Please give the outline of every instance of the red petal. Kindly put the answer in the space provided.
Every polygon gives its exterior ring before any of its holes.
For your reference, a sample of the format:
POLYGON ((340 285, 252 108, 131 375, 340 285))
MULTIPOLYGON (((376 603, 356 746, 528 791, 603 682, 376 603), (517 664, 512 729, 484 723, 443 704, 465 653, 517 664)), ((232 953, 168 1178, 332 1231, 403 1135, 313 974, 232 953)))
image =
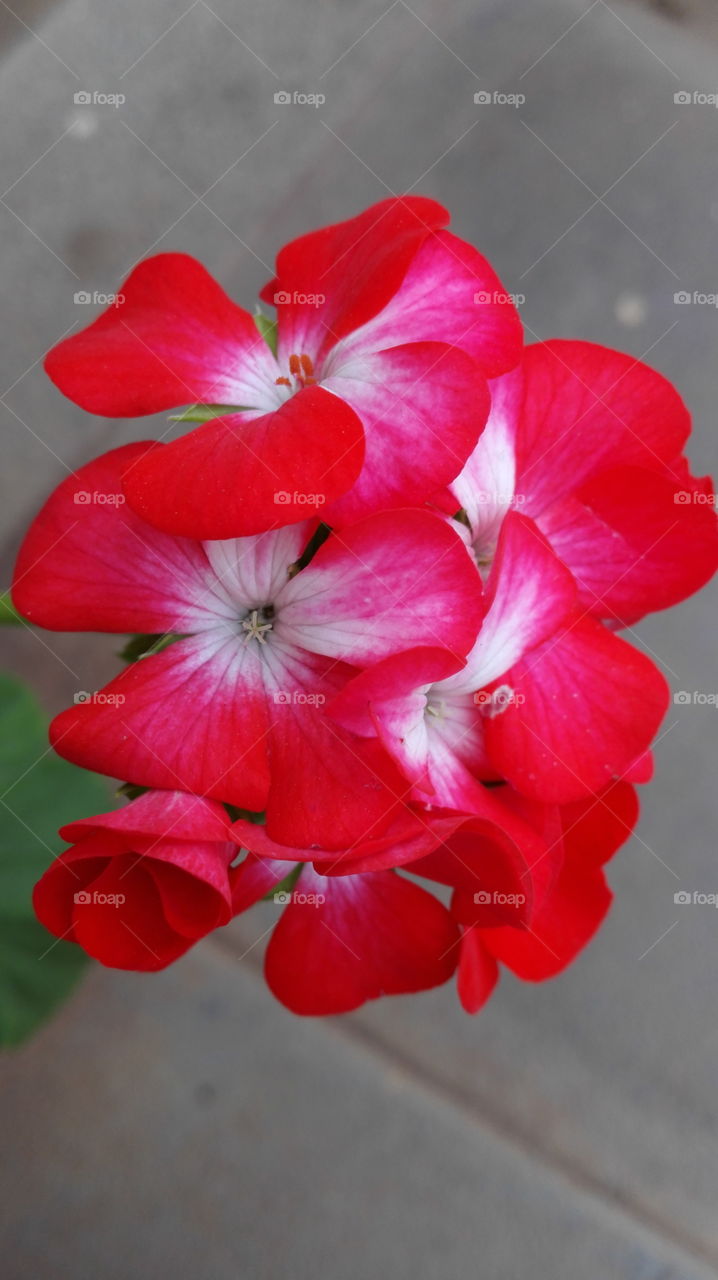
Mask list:
POLYGON ((170 533, 200 539, 220 539, 249 535, 304 520, 311 515, 324 514, 326 507, 350 487, 362 468, 365 435, 359 418, 343 400, 320 387, 308 387, 289 398, 278 411, 256 416, 238 414, 212 420, 169 444, 157 444, 125 473, 124 489, 131 506, 151 524, 170 533))
POLYGON ((233 637, 208 640, 200 636, 178 642, 165 651, 132 664, 91 700, 67 709, 54 719, 49 731, 57 753, 81 766, 145 786, 167 789, 182 789, 255 810, 264 809, 269 781, 266 738, 269 722, 265 693, 253 654, 233 637))
POLYGON ((253 406, 255 383, 272 382, 273 359, 250 314, 233 303, 200 263, 185 254, 161 254, 139 263, 117 293, 122 303, 111 306, 83 331, 60 342, 48 355, 44 366, 53 381, 65 395, 90 412, 112 417, 143 415, 194 402, 253 406))
POLYGON ((444 905, 420 887, 390 871, 329 878, 304 869, 296 886, 292 902, 286 907, 269 943, 265 964, 266 979, 275 996, 296 1014, 317 1015, 347 1012, 378 996, 419 991, 445 983, 457 967, 459 933, 444 905))
POLYGON ((597 793, 614 777, 621 774, 649 745, 668 706, 668 690, 664 678, 647 657, 594 620, 586 616, 537 649, 505 676, 516 695, 501 714, 486 721, 486 747, 497 769, 518 789, 547 803, 566 803, 592 791, 597 793))
POLYGON ((66 478, 52 494, 32 524, 20 551, 14 577, 13 599, 19 611, 36 624, 57 630, 164 633, 175 630, 188 630, 223 608, 222 593, 217 594, 208 583, 208 556, 198 544, 168 537, 151 528, 127 507, 122 491, 121 474, 147 453, 149 444, 130 444, 107 453, 66 478))
POLYGON ((424 197, 408 196, 387 199, 372 206, 356 217, 306 234, 288 243, 277 256, 277 276, 261 291, 262 300, 278 306, 280 357, 305 351, 316 358, 383 308, 396 292, 416 251, 429 234, 449 222, 449 214, 438 203, 424 197), (326 300, 319 307, 302 299, 319 295, 326 300))

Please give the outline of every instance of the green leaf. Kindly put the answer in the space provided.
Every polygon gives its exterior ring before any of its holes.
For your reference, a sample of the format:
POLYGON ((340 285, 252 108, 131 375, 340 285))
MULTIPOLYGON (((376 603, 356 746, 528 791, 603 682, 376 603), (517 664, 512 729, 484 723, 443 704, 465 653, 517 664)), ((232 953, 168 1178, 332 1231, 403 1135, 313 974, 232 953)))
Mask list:
POLYGON ((149 655, 158 653, 184 637, 177 634, 168 633, 163 635, 153 634, 139 634, 132 637, 118 655, 121 659, 127 662, 133 662, 149 655))
POLYGON ((250 406, 219 405, 198 403, 190 406, 178 414, 168 416, 168 420, 174 422, 188 422, 203 423, 213 418, 222 417, 246 411, 250 406))
POLYGON ((71 990, 87 960, 76 945, 54 939, 34 918, 31 899, 33 885, 64 845, 56 829, 70 821, 109 809, 113 804, 106 781, 57 758, 48 747, 45 720, 33 696, 20 682, 0 674, 0 1046, 12 1046, 26 1037, 71 990))
POLYGON ((273 320, 260 311, 256 311, 254 315, 255 324, 260 334, 268 344, 272 352, 276 358, 277 350, 277 319, 273 320))
POLYGON ((10 592, 0 593, 0 625, 22 625, 24 620, 14 607, 11 599, 10 592))

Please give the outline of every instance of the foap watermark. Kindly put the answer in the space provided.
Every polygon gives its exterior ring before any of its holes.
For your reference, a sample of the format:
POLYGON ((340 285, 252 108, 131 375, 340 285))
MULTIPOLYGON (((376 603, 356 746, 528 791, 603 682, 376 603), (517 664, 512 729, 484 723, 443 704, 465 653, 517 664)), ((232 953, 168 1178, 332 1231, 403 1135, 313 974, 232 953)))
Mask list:
POLYGON ((675 505, 687 505, 691 504, 707 506, 712 506, 716 505, 716 494, 699 491, 687 491, 683 490, 675 492, 673 500, 675 505))
POLYGON ((708 92, 696 90, 692 91, 684 91, 676 91, 673 96, 674 104, 684 106, 689 105, 708 106, 714 108, 718 108, 718 92, 708 92))
POLYGON ((273 100, 276 105, 294 105, 314 107, 316 109, 322 106, 326 103, 326 96, 322 93, 280 90, 274 93, 273 100))
POLYGON ((692 305, 718 307, 718 293, 712 292, 708 293, 697 290, 690 292, 685 290, 681 290, 674 293, 673 300, 675 305, 692 305))
POLYGON ((96 705, 114 706, 119 707, 125 704, 126 699, 124 695, 115 693, 107 693, 100 691, 79 691, 74 694, 73 701, 76 705, 88 703, 96 705))
POLYGON ((674 705, 699 705, 718 706, 718 693, 714 692, 706 692, 697 690, 691 691, 682 690, 676 691, 673 695, 673 701, 674 705))
POLYGON ((73 300, 76 305, 94 305, 120 307, 125 301, 125 296, 122 292, 116 293, 105 293, 98 291, 91 291, 81 290, 74 293, 73 300))
POLYGON ((126 895, 119 893, 105 893, 97 891, 88 891, 79 891, 74 894, 74 901, 75 905, 85 906, 92 905, 108 905, 118 907, 123 905, 126 901, 126 895))
POLYGON ((284 305, 307 306, 320 307, 326 302, 326 296, 321 293, 304 293, 300 291, 291 291, 281 290, 274 293, 273 298, 274 304, 278 306, 284 305))
POLYGON ((519 893, 506 893, 498 891, 481 890, 474 893, 473 898, 474 904, 485 906, 494 905, 519 907, 525 905, 526 901, 526 895, 519 893))
POLYGON ((84 491, 80 490, 75 492, 73 500, 75 505, 84 506, 98 505, 99 506, 123 506, 126 502, 126 498, 124 494, 120 492, 114 492, 107 493, 103 491, 84 491))
POLYGON ((297 491, 292 492, 286 491, 276 491, 274 495, 274 503, 277 505, 295 505, 313 507, 319 507, 326 503, 326 495, 317 493, 305 493, 297 491))
POLYGON ((279 890, 273 896, 273 900, 275 904, 283 906, 292 904, 319 907, 325 903, 326 899, 325 895, 321 893, 309 892, 304 893, 299 891, 279 890))
POLYGON ((480 490, 475 493, 476 500, 480 505, 484 505, 504 507, 519 507, 525 502, 526 498, 525 494, 494 491, 490 491, 480 490))
POLYGON ((274 703, 278 705, 294 705, 321 706, 325 704, 326 700, 326 696, 321 693, 308 693, 303 690, 278 690, 274 692, 273 699, 274 703))
POLYGON ((74 104, 80 106, 110 106, 117 109, 126 103, 126 95, 122 93, 109 93, 95 90, 93 91, 82 90, 74 93, 73 98, 74 104))
POLYGON ((673 893, 673 900, 675 905, 706 905, 714 908, 718 908, 718 893, 714 892, 707 892, 680 890, 673 893))
POLYGON ((492 691, 480 690, 474 694, 474 702, 482 716, 489 718, 494 718, 504 712, 511 706, 521 706, 525 701, 525 695, 516 691, 507 684, 502 684, 492 691))
POLYGON ((481 90, 474 93, 473 100, 475 105, 487 106, 491 105, 508 106, 516 108, 523 106, 526 102, 526 97, 524 93, 507 92, 496 90, 481 90))
POLYGON ((501 290, 482 290, 475 293, 473 297, 474 304, 479 305, 512 305, 517 307, 525 304, 526 298, 524 294, 520 293, 513 293, 501 290))

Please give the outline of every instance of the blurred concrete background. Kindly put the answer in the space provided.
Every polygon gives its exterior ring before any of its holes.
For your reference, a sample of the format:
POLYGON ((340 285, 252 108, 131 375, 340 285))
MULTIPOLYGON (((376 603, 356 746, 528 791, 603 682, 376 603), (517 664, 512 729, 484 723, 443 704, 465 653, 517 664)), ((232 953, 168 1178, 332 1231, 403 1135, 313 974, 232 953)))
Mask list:
MULTIPOLYGON (((608 924, 577 965, 557 982, 533 989, 505 978, 490 1008, 475 1021, 462 1014, 449 987, 417 999, 395 999, 332 1022, 298 1021, 276 1006, 261 982, 261 942, 276 909, 268 905, 156 978, 94 971, 67 1007, 29 1045, 0 1061, 0 1241, 4 1280, 309 1279, 435 1280, 475 1274, 493 1280, 688 1280, 717 1275, 718 912, 673 904, 677 889, 717 891, 714 705, 673 706, 657 748, 657 781, 644 794, 642 826, 610 871, 618 899, 608 924)), ((66 470, 115 443, 152 434, 155 424, 87 418, 58 396, 40 370, 44 351, 95 311, 72 300, 76 291, 112 292, 133 263, 152 250, 181 249, 199 256, 239 300, 250 306, 283 240, 320 223, 346 217, 393 191, 418 190, 450 206, 456 230, 487 252, 510 290, 526 295, 522 311, 529 337, 570 336, 605 342, 645 358, 676 381, 695 413, 696 469, 717 472, 715 424, 718 311, 673 303, 678 291, 718 292, 718 113, 709 105, 675 103, 675 93, 718 90, 718 18, 713 0, 519 0, 303 2, 35 0, 13 8, 0 0, 0 133, 2 529, 4 578, 28 518, 66 470), (488 87, 526 95, 521 108, 474 105, 474 92, 488 87), (324 93, 322 108, 274 105, 280 88, 324 93), (75 103, 82 91, 125 94, 122 107, 75 103)), ((30 679, 52 712, 77 689, 98 687, 116 670, 112 638, 37 636, 26 632, 3 636, 3 663, 30 679)), ((675 689, 715 692, 715 589, 641 626, 637 640, 663 667, 675 689)))

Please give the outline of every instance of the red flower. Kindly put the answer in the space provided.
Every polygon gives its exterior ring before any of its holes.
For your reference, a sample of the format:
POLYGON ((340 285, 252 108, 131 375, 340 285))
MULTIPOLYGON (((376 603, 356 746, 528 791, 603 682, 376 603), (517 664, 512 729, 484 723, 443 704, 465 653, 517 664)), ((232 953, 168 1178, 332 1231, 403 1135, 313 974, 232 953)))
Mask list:
POLYGON ((521 367, 492 383, 492 408, 488 423, 467 465, 451 486, 450 511, 458 503, 468 513, 474 550, 480 563, 490 565, 503 518, 511 507, 532 518, 573 574, 582 610, 615 626, 630 625, 649 612, 673 605, 699 589, 718 568, 718 529, 709 480, 694 480, 682 452, 690 432, 690 417, 678 393, 664 377, 629 356, 585 342, 555 340, 527 347, 521 367))
POLYGON ((280 251, 276 278, 263 290, 263 299, 278 306, 277 357, 259 334, 252 316, 234 304, 197 261, 181 254, 164 254, 141 263, 121 288, 120 299, 85 330, 61 342, 47 357, 46 370, 61 390, 84 409, 109 416, 147 414, 195 401, 220 407, 220 414, 171 444, 160 444, 127 467, 123 485, 129 501, 149 522, 169 532, 199 538, 222 538, 250 534, 305 518, 309 510, 320 510, 335 525, 388 507, 420 502, 457 475, 475 444, 490 407, 486 379, 511 369, 520 358, 521 326, 493 270, 475 250, 443 229, 449 214, 431 199, 409 197, 387 200, 348 221, 301 237, 280 251))
POLYGON ((558 809, 529 802, 504 787, 497 794, 497 814, 503 807, 505 824, 520 841, 514 844, 501 829, 469 815, 423 815, 424 844, 434 848, 407 862, 411 841, 395 846, 395 859, 402 871, 362 869, 390 865, 388 848, 357 858, 352 866, 344 859, 308 864, 311 851, 283 849, 268 839, 263 829, 241 821, 232 827, 237 842, 252 850, 236 872, 233 899, 235 913, 243 912, 274 890, 274 904, 284 910, 272 933, 265 959, 265 978, 276 997, 296 1014, 344 1013, 382 995, 421 991, 445 982, 458 969, 459 995, 466 1010, 475 1013, 496 985, 499 961, 526 980, 539 981, 559 973, 589 941, 609 908, 611 897, 601 866, 631 834, 637 818, 636 792, 623 781, 595 799, 558 809), (450 912, 406 873, 454 888, 450 912), (297 878, 290 878, 298 856, 305 862, 297 878))
POLYGON ((598 799, 588 799, 551 811, 548 807, 534 806, 534 819, 547 833, 548 823, 559 821, 553 849, 560 850, 559 869, 554 881, 528 924, 492 923, 464 889, 455 893, 451 911, 463 928, 458 978, 460 1000, 467 1011, 475 1014, 489 998, 497 982, 502 964, 524 981, 537 982, 552 978, 564 970, 595 935, 610 907, 613 897, 602 868, 631 834, 639 816, 636 792, 625 782, 617 782, 598 799))
POLYGON ((38 918, 53 935, 77 943, 91 956, 110 967, 151 971, 163 968, 187 951, 196 941, 231 919, 231 891, 228 869, 237 848, 228 838, 228 818, 222 806, 181 792, 148 792, 118 811, 76 821, 62 828, 59 834, 73 844, 49 868, 35 887, 33 902, 38 918))
POLYGON ((472 812, 480 802, 480 780, 505 779, 542 802, 563 803, 599 790, 630 767, 648 748, 666 710, 668 691, 664 678, 650 660, 576 605, 576 584, 532 519, 511 511, 503 520, 483 602, 483 618, 475 644, 465 659, 428 646, 394 655, 354 676, 328 707, 341 726, 369 740, 377 736, 412 785, 413 799, 472 812))
POLYGON ((35 623, 59 630, 170 632, 184 637, 158 653, 130 665, 98 695, 61 713, 50 729, 55 750, 73 762, 144 786, 186 789, 254 811, 266 810, 269 835, 288 844, 319 844, 338 849, 390 818, 408 788, 381 745, 355 737, 326 716, 325 707, 357 670, 417 642, 445 645, 460 659, 475 641, 480 609, 480 577, 458 534, 439 516, 420 509, 380 513, 330 536, 303 570, 293 571, 316 527, 311 521, 248 538, 201 544, 163 534, 114 501, 127 463, 146 454, 147 445, 131 445, 111 452, 67 478, 50 498, 28 533, 18 560, 13 595, 17 608, 35 623))

